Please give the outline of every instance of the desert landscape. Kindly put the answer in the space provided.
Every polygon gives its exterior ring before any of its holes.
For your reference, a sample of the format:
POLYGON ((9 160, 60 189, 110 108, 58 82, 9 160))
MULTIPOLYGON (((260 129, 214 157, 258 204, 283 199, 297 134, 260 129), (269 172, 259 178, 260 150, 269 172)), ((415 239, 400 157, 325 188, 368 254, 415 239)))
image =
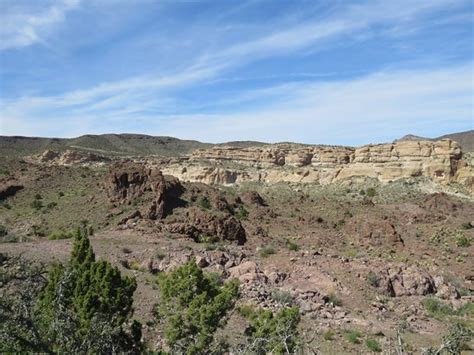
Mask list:
MULTIPOLYGON (((226 353, 253 353, 248 333, 250 309, 263 309, 276 314, 285 309, 297 309, 299 316, 293 351, 330 354, 382 352, 387 354, 416 353, 431 348, 435 351, 455 338, 460 351, 469 351, 473 345, 468 334, 473 325, 474 172, 472 145, 467 149, 448 137, 437 140, 403 139, 390 143, 354 147, 238 142, 216 145, 166 138, 135 135, 104 135, 65 140, 16 137, 0 138, 1 162, 0 209, 2 296, 21 286, 25 279, 10 284, 7 275, 20 268, 68 262, 77 227, 86 229, 95 254, 137 281, 133 297, 133 318, 141 323, 141 345, 150 350, 174 351, 154 310, 163 298, 157 279, 181 266, 193 263, 225 284, 238 279, 238 296, 223 318, 205 352, 217 344, 227 344, 226 353), (454 324, 461 328, 451 334, 454 324)), ((462 133, 464 140, 472 143, 474 131, 462 133)))

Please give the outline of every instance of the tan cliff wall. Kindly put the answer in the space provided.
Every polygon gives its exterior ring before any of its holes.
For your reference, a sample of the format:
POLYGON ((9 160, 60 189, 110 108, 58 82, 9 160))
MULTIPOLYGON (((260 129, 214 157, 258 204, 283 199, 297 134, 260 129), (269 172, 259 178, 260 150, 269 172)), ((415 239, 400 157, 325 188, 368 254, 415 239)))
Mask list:
POLYGON ((193 152, 187 160, 168 164, 162 168, 164 173, 174 175, 183 180, 222 184, 229 184, 253 181, 272 183, 281 181, 294 182, 315 182, 326 184, 351 177, 362 176, 375 178, 382 182, 386 182, 402 178, 421 176, 427 177, 438 183, 445 184, 452 182, 459 182, 468 185, 474 180, 472 167, 464 160, 459 144, 449 139, 438 141, 405 141, 386 144, 368 145, 356 148, 333 146, 309 146, 290 144, 279 144, 262 147, 237 148, 231 147, 216 147, 209 149, 199 149, 193 152))

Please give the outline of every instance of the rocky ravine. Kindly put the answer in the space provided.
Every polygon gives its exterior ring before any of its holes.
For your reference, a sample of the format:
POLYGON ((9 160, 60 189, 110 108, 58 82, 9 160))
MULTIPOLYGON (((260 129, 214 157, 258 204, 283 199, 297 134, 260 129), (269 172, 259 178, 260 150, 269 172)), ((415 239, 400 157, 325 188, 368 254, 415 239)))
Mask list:
POLYGON ((428 141, 407 141, 384 144, 368 145, 357 148, 334 146, 307 146, 291 144, 277 144, 264 147, 237 148, 231 147, 215 147, 211 149, 197 149, 187 158, 160 166, 164 173, 175 176, 182 180, 207 183, 230 184, 252 181, 275 183, 279 181, 327 184, 344 179, 358 176, 375 178, 382 182, 387 182, 402 178, 423 176, 442 184, 457 182, 463 184, 472 192, 474 187, 474 168, 463 156, 460 146, 455 142, 448 139, 434 142, 428 141))

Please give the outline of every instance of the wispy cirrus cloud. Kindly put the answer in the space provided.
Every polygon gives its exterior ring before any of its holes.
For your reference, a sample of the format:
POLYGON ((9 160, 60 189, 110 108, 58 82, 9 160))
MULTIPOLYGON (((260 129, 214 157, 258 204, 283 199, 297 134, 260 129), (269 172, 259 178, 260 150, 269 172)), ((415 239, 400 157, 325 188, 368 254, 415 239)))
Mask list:
POLYGON ((66 13, 79 5, 80 0, 62 0, 53 2, 46 6, 46 1, 40 1, 35 4, 33 3, 12 2, 15 6, 8 6, 8 0, 0 2, 0 50, 25 47, 37 43, 44 43, 45 39, 42 36, 44 32, 50 30, 51 27, 60 22, 64 21, 66 13))

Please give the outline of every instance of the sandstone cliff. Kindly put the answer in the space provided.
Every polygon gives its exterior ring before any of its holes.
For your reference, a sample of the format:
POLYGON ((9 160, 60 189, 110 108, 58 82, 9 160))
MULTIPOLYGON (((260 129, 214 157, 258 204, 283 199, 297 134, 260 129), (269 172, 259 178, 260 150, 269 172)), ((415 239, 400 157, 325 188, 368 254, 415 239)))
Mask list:
POLYGON ((162 168, 164 173, 176 176, 183 180, 222 184, 231 184, 249 181, 272 183, 281 181, 292 182, 314 182, 325 184, 353 177, 368 177, 375 178, 382 182, 387 182, 403 178, 423 176, 431 179, 435 182, 443 184, 458 182, 468 186, 472 191, 474 176, 472 166, 463 157, 460 146, 454 141, 448 139, 437 141, 403 141, 386 144, 367 145, 357 148, 334 146, 315 146, 288 144, 278 144, 261 147, 236 148, 232 147, 218 147, 196 150, 185 160, 168 164, 162 168))

